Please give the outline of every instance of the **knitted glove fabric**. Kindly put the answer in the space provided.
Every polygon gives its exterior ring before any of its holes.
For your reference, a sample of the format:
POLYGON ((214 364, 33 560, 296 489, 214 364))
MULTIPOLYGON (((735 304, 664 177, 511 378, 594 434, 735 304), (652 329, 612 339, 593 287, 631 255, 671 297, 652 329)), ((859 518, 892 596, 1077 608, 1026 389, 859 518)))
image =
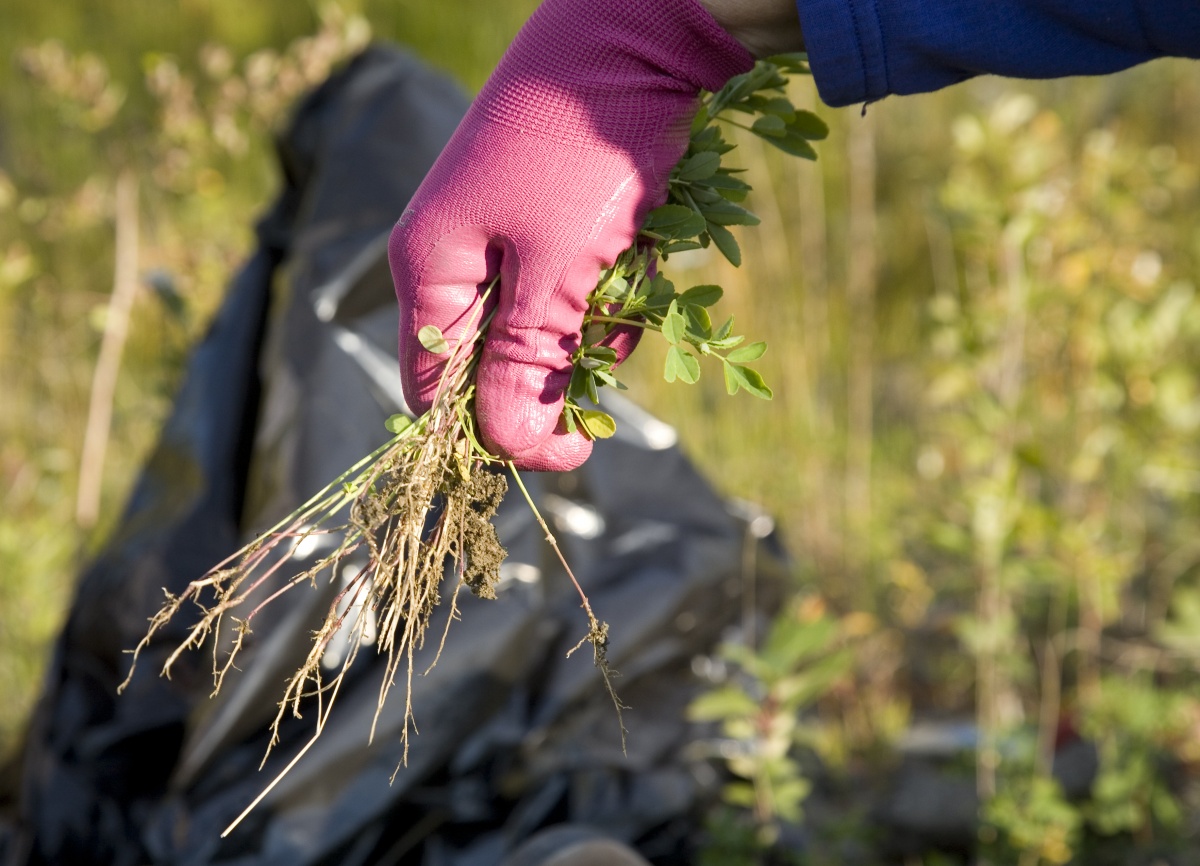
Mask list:
MULTIPOLYGON (((405 396, 418 413, 431 406, 447 355, 432 355, 416 338, 422 326, 436 325, 452 345, 474 333, 486 309, 479 296, 497 273, 501 281, 486 303, 496 307, 477 374, 476 414, 484 445, 524 469, 567 470, 587 460, 592 444, 580 433, 568 434, 558 425, 573 352, 578 346, 586 299, 604 268, 633 243, 646 212, 664 202, 669 172, 684 152, 700 89, 713 90, 752 66, 752 57, 693 0, 545 0, 519 33, 393 230, 389 253, 400 309, 399 350, 405 396)), ((613 346, 624 356, 636 340, 629 334, 617 334, 613 346)))

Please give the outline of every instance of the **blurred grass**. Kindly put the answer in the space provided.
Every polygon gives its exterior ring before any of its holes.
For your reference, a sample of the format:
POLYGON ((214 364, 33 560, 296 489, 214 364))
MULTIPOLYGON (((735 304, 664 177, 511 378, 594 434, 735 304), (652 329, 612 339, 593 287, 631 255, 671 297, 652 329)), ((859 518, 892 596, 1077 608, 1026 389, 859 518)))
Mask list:
POLYGON ((234 122, 251 135, 243 147, 226 151, 214 144, 211 122, 221 110, 218 80, 204 66, 225 62, 211 48, 227 52, 235 74, 246 74, 257 56, 272 92, 289 93, 278 63, 292 57, 300 68, 329 48, 313 36, 361 14, 376 38, 401 42, 472 89, 478 88, 534 5, 530 0, 497 4, 468 0, 434 4, 405 0, 369 0, 336 4, 186 0, 166 4, 153 0, 82 0, 55 4, 16 0, 6 3, 0 42, 0 212, 0 484, 0 694, 0 759, 13 747, 35 696, 50 642, 61 624, 75 574, 119 513, 130 484, 167 410, 187 348, 201 333, 239 259, 250 249, 254 216, 269 201, 277 182, 268 132, 281 122, 287 105, 264 105, 247 121, 248 99, 235 100, 234 122), (74 525, 74 498, 89 390, 112 278, 112 186, 119 167, 132 166, 142 178, 142 247, 138 266, 182 296, 184 314, 144 291, 135 306, 115 402, 112 435, 105 468, 101 525, 91 532, 74 525), (173 102, 197 104, 169 136, 163 109, 173 102), (119 107, 110 122, 89 117, 88 112, 110 90, 119 107), (159 93, 145 82, 158 69, 159 93))
MULTIPOLYGON (((949 230, 936 224, 937 194, 949 175, 953 119, 964 114, 985 111, 1004 95, 1028 93, 1040 107, 1062 118, 1066 139, 1075 150, 1092 130, 1111 126, 1131 147, 1169 146, 1185 164, 1200 161, 1200 94, 1190 62, 1160 61, 1113 77, 1049 82, 1017 82, 986 78, 934 94, 871 104, 878 165, 876 221, 879 265, 874 317, 867 319, 847 300, 846 285, 851 260, 862 252, 849 246, 854 216, 848 206, 847 138, 861 120, 859 110, 833 111, 818 104, 810 80, 795 82, 793 102, 813 106, 832 125, 830 140, 818 144, 818 163, 790 159, 748 135, 733 136, 740 146, 730 163, 743 165, 755 190, 747 205, 764 220, 761 226, 741 232, 745 265, 736 270, 717 255, 663 270, 681 283, 717 282, 727 288, 724 303, 750 339, 766 339, 771 349, 758 365, 777 396, 769 404, 744 395, 728 398, 716 370, 691 389, 661 382, 661 347, 647 347, 630 360, 624 374, 639 399, 679 427, 685 447, 725 492, 764 503, 776 515, 801 567, 819 581, 820 589, 848 601, 844 580, 874 583, 886 567, 895 535, 887 526, 913 497, 926 376, 924 364, 929 322, 927 308, 940 278, 936 232, 949 230), (854 330, 866 328, 872 336, 876 506, 882 506, 863 538, 849 538, 845 502, 848 348, 854 330), (874 556, 854 558, 881 545, 874 556)), ((855 604, 869 606, 871 591, 853 593, 855 604)), ((950 279, 958 280, 951 249, 950 279)))
MULTIPOLYGON (((970 272, 971 243, 984 247, 997 233, 953 223, 938 198, 966 158, 955 148, 958 119, 986 116, 1014 93, 1028 94, 1044 115, 1062 121, 1055 145, 1082 162, 1090 135, 1103 129, 1129 151, 1166 154, 1193 172, 1200 163, 1200 83, 1192 63, 1161 62, 1103 79, 1034 83, 984 79, 940 93, 873 104, 866 124, 857 110, 816 109, 833 127, 816 164, 795 161, 742 136, 735 161, 746 167, 761 228, 741 234, 745 264, 740 270, 705 256, 680 257, 665 268, 678 283, 720 283, 743 332, 771 345, 759 367, 777 394, 771 403, 726 395, 719 376, 708 370, 695 388, 661 382, 662 349, 649 341, 622 373, 637 400, 679 429, 684 447, 725 493, 762 503, 777 519, 804 584, 879 640, 861 652, 857 700, 901 724, 909 703, 932 702, 944 710, 969 711, 974 674, 940 610, 971 610, 976 574, 971 554, 938 546, 968 502, 945 444, 929 401, 937 327, 929 310, 935 297, 996 275, 970 272), (925 679, 902 669, 909 660, 901 628, 932 630, 956 649, 929 662, 925 679), (877 174, 872 201, 850 191, 866 164, 877 174), (862 277, 872 251, 877 261, 864 303, 862 277), (872 413, 863 427, 862 395, 872 413)), ((271 50, 275 69, 314 53, 313 33, 347 34, 348 16, 361 15, 377 38, 400 41, 475 90, 535 3, 521 2, 349 0, 336 7, 279 2, 95 0, 53 4, 8 0, 0 47, 10 62, 0 67, 0 485, 0 740, 0 755, 14 745, 81 560, 104 534, 74 527, 73 502, 84 418, 112 267, 111 185, 118 166, 133 165, 145 179, 143 269, 169 273, 187 302, 186 318, 147 296, 138 300, 118 394, 103 502, 111 523, 167 408, 181 362, 248 244, 253 217, 276 184, 266 133, 283 108, 270 106, 238 121, 251 135, 243 150, 220 147, 211 129, 228 75, 250 75, 248 58, 271 50), (31 78, 25 49, 58 39, 72 57, 93 51, 127 99, 110 126, 88 131, 66 95, 51 96, 31 78), (141 82, 154 69, 196 82, 197 109, 178 141, 168 140, 160 110, 182 91, 157 97, 141 82), (202 48, 224 45, 234 69, 223 78, 205 70, 202 48)), ((1177 254, 1163 253, 1171 278, 1195 281, 1188 269, 1200 254, 1200 209, 1178 212, 1177 254)), ((981 169, 1001 192, 977 210, 994 207, 1032 146, 1016 135, 1010 157, 981 169)), ((817 106, 810 81, 794 84, 796 103, 817 106)), ((1135 210, 1119 234, 1144 235, 1135 210)), ((847 720, 848 736, 872 722, 847 720)))

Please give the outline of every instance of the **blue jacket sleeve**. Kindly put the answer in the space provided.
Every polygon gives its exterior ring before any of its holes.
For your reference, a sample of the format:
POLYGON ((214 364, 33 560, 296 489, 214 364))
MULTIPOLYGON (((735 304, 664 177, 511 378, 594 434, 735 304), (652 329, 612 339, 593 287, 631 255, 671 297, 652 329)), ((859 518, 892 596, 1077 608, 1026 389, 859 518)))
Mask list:
POLYGON ((821 99, 834 106, 873 101, 891 94, 928 92, 985 72, 1023 79, 1110 73, 1160 56, 1200 57, 1200 0, 796 0, 811 65, 821 99))

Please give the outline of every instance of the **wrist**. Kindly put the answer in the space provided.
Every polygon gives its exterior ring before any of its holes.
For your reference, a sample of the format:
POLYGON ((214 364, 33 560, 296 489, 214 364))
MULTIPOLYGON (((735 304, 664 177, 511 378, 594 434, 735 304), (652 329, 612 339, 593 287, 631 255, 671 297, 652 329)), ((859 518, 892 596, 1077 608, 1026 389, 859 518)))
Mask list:
POLYGON ((805 45, 795 0, 697 0, 726 31, 755 57, 760 58, 775 54, 805 50, 805 45))

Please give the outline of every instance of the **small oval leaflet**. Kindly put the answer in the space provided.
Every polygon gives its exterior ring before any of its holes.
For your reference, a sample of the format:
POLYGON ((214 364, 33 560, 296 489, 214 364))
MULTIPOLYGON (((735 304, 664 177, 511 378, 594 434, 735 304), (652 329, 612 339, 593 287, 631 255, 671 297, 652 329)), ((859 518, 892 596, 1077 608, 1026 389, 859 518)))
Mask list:
POLYGON ((811 140, 823 140, 829 135, 829 127, 821 118, 809 111, 797 111, 794 120, 788 124, 790 128, 800 135, 811 140))
POLYGON ((755 369, 728 362, 724 364, 724 374, 727 391, 730 395, 736 394, 739 389, 744 390, 760 399, 769 400, 773 399, 773 393, 763 380, 762 376, 755 369))
POLYGON ((642 228, 642 233, 665 238, 687 238, 698 234, 704 230, 704 218, 689 207, 675 204, 667 204, 655 209, 648 214, 642 228))
POLYGON ((679 299, 682 303, 695 305, 701 307, 708 307, 714 305, 723 295, 723 290, 720 286, 704 284, 691 287, 681 294, 679 299))
POLYGON ((758 341, 734 350, 728 354, 727 359, 731 362, 742 364, 754 361, 762 357, 765 353, 767 349, 767 344, 762 341, 758 341))
POLYGON ((715 224, 708 224, 707 232, 712 241, 729 262, 736 267, 740 266, 742 262, 740 248, 733 234, 723 226, 715 224))
POLYGON ((787 125, 784 119, 776 115, 766 115, 759 118, 753 122, 752 127, 753 131, 759 134, 774 137, 778 137, 784 135, 787 129, 787 125))
POLYGON ((396 436, 411 427, 414 421, 404 414, 394 414, 387 419, 384 424, 386 430, 396 436))
POLYGON ((578 414, 579 420, 588 436, 593 439, 606 439, 611 437, 615 434, 616 428, 615 420, 605 412, 597 410, 580 410, 578 414))
POLYGON ((670 384, 678 379, 688 384, 695 384, 698 380, 700 373, 699 362, 692 354, 674 345, 668 349, 664 369, 664 379, 670 384))
POLYGON ((449 352, 450 348, 449 344, 438 327, 434 325, 426 325, 419 330, 417 336, 420 343, 426 350, 436 355, 440 355, 449 352))
POLYGON ((683 339, 686 332, 686 319, 679 310, 677 300, 672 300, 662 323, 661 332, 671 345, 675 346, 683 339))

